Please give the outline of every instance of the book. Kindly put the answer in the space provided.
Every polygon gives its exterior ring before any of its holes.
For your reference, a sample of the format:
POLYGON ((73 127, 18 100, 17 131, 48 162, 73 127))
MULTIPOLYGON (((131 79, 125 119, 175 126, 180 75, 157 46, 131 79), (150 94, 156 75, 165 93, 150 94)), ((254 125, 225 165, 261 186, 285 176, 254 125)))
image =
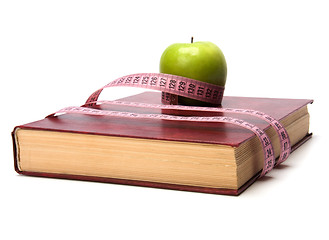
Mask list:
MULTIPOLYGON (((47 118, 15 127, 12 133, 14 153, 14 164, 16 172, 24 175, 92 181, 198 192, 218 194, 239 195, 257 179, 263 167, 264 156, 260 142, 254 133, 246 129, 227 123, 178 122, 155 119, 133 119, 121 117, 97 116, 70 113, 47 118)), ((264 112, 278 120, 288 131, 293 152, 313 135, 309 132, 309 117, 308 105, 314 101, 306 99, 287 99, 236 97, 224 96, 221 107, 228 108, 253 109, 264 112)), ((234 113, 211 113, 207 112, 141 108, 103 104, 96 107, 100 109, 129 112, 167 114, 190 116, 227 116, 242 119, 256 125, 265 131, 271 140, 274 150, 275 158, 279 157, 280 148, 279 138, 273 128, 266 122, 253 116, 234 113)), ((153 92, 145 92, 140 94, 121 99, 125 101, 161 104, 161 93, 153 92)))

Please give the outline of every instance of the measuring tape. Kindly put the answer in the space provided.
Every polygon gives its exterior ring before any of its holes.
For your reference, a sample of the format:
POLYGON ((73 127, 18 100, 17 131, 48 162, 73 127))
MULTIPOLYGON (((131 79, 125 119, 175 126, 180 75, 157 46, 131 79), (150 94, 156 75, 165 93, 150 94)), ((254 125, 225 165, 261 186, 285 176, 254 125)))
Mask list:
MULTIPOLYGON (((174 104, 178 102, 176 95, 182 96, 213 104, 220 105, 222 100, 224 91, 224 87, 215 85, 184 77, 174 75, 158 73, 143 73, 139 74, 134 74, 125 76, 117 79, 109 83, 102 88, 96 91, 90 96, 86 102, 86 104, 97 101, 100 94, 104 88, 119 86, 136 87, 162 91, 166 93, 166 96, 162 98, 162 102, 169 104, 174 104)), ((87 106, 91 106, 94 104, 90 104, 87 106)))
POLYGON ((286 130, 279 121, 268 115, 259 111, 248 109, 240 109, 213 107, 201 107, 191 106, 171 105, 178 103, 178 96, 186 97, 213 104, 220 105, 223 97, 224 87, 202 82, 197 80, 187 78, 174 75, 158 73, 142 73, 128 75, 117 79, 111 82, 94 92, 81 107, 66 107, 48 116, 48 117, 55 116, 61 113, 73 113, 103 116, 122 117, 140 119, 155 119, 171 121, 208 122, 224 123, 228 123, 242 127, 251 131, 257 136, 262 146, 264 157, 263 169, 259 177, 262 177, 277 165, 285 161, 288 157, 291 151, 291 146, 288 134, 286 130), (280 146, 280 156, 277 162, 275 162, 274 150, 270 139, 264 131, 255 125, 243 120, 237 118, 217 116, 208 117, 188 116, 181 116, 162 114, 145 114, 94 109, 93 107, 100 104, 107 104, 146 108, 175 110, 213 112, 219 113, 236 113, 254 116, 268 122, 274 129, 279 136, 280 146), (133 102, 117 101, 97 101, 103 89, 117 86, 136 87, 162 91, 162 102, 164 105, 133 102))

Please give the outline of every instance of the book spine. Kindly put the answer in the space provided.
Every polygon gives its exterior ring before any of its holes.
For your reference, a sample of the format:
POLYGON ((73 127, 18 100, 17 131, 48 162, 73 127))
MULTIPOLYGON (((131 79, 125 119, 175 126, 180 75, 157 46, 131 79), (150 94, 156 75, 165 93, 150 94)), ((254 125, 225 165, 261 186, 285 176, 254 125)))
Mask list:
POLYGON ((14 163, 14 168, 17 173, 21 174, 23 172, 19 169, 18 162, 18 153, 16 137, 16 130, 20 127, 16 126, 18 127, 15 127, 11 134, 12 135, 13 147, 14 163))

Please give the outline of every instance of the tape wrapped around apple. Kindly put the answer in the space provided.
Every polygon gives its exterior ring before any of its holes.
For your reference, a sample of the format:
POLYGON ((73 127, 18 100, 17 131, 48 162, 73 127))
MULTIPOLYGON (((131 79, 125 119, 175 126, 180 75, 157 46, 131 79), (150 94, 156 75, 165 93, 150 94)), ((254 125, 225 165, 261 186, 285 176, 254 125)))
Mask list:
MULTIPOLYGON (((212 42, 193 42, 193 36, 191 42, 192 43, 175 43, 166 48, 161 57, 160 62, 160 73, 172 74, 189 78, 225 87, 227 72, 227 67, 225 58, 220 48, 212 42)), ((179 104, 193 106, 210 106, 210 104, 189 98, 179 96, 178 99, 179 104)))

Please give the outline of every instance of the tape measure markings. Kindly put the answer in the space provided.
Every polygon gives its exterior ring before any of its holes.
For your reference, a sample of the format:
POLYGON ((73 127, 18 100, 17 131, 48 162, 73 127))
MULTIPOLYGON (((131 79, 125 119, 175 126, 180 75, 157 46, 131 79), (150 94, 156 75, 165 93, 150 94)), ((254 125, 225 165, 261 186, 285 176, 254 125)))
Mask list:
POLYGON ((192 79, 178 76, 174 75, 157 73, 141 73, 137 74, 133 74, 122 77, 115 80, 107 84, 103 87, 95 92, 87 99, 86 104, 93 105, 88 103, 97 101, 100 94, 105 88, 117 86, 125 86, 143 88, 162 91, 166 91, 168 93, 190 98, 214 104, 220 105, 223 97, 224 87, 202 82, 192 79))
POLYGON ((106 116, 135 118, 158 119, 176 121, 218 122, 222 122, 229 123, 243 127, 255 133, 262 145, 264 154, 264 165, 260 176, 264 176, 268 172, 276 165, 280 164, 287 159, 291 151, 291 147, 289 137, 285 128, 276 120, 272 117, 262 112, 248 109, 221 108, 207 107, 201 107, 174 105, 165 105, 118 101, 97 101, 102 91, 106 88, 120 86, 144 88, 154 90, 162 91, 162 102, 166 104, 177 104, 178 100, 177 96, 181 96, 190 98, 213 104, 220 105, 223 97, 224 87, 202 82, 197 80, 169 74, 155 73, 138 73, 124 76, 109 83, 94 92, 81 107, 70 107, 62 109, 47 117, 54 116, 60 113, 75 113, 106 116), (269 138, 262 129, 241 119, 217 116, 211 117, 185 116, 178 116, 162 114, 142 114, 136 113, 101 110, 89 108, 102 103, 117 105, 122 105, 136 107, 153 108, 179 110, 236 113, 245 114, 255 116, 268 122, 275 130, 279 137, 280 145, 280 159, 275 164, 274 152, 272 144, 269 138))

